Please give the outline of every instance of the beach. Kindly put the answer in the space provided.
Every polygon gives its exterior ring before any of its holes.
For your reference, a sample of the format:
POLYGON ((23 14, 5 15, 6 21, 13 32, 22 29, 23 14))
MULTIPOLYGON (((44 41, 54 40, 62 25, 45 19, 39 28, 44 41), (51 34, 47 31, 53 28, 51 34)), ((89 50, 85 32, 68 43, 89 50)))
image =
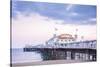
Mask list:
MULTIPOLYGON (((47 61, 43 61, 35 62, 31 62, 19 63, 15 63, 11 64, 12 66, 13 67, 17 67, 26 66, 24 67, 29 66, 42 65, 46 65, 50 64, 48 65, 53 64, 64 64, 68 63, 66 64, 71 63, 78 63, 87 62, 89 61, 76 60, 51 60, 47 61)), ((92 60, 92 62, 93 62, 93 61, 92 60)))

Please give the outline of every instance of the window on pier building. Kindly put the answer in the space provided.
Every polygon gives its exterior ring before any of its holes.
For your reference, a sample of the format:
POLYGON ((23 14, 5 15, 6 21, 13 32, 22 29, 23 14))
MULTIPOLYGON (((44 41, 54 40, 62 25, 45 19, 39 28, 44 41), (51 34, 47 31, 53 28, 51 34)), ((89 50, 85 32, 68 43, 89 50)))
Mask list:
POLYGON ((64 41, 67 42, 67 40, 64 41))
POLYGON ((67 46, 67 44, 63 44, 66 46, 67 46))
POLYGON ((64 44, 61 44, 62 47, 64 44))
POLYGON ((61 38, 61 43, 63 41, 61 38))

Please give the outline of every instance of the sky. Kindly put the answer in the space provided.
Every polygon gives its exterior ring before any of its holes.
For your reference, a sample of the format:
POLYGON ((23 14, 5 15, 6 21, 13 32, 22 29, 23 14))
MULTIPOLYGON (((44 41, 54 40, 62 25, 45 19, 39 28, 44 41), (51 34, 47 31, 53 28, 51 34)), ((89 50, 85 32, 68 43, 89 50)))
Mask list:
POLYGON ((90 5, 86 5, 70 4, 53 3, 42 2, 38 2, 24 1, 12 1, 12 16, 11 14, 12 22, 12 47, 15 48, 24 47, 26 45, 34 45, 43 44, 49 39, 56 33, 58 35, 65 33, 68 33, 73 35, 76 34, 76 31, 74 30, 78 29, 78 31, 77 33, 80 40, 81 36, 84 36, 84 40, 91 40, 96 39, 96 6, 90 5), (55 29, 56 27, 57 31, 55 33, 55 29))

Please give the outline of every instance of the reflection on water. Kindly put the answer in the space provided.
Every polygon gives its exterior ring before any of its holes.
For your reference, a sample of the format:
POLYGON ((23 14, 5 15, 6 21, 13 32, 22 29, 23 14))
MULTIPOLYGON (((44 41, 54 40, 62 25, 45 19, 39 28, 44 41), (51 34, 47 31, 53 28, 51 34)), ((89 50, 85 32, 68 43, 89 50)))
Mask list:
POLYGON ((27 52, 23 52, 23 49, 13 49, 12 52, 12 63, 16 63, 31 62, 43 61, 48 60, 75 60, 90 61, 96 61, 96 50, 59 50, 53 49, 52 51, 52 49, 37 51, 27 52))

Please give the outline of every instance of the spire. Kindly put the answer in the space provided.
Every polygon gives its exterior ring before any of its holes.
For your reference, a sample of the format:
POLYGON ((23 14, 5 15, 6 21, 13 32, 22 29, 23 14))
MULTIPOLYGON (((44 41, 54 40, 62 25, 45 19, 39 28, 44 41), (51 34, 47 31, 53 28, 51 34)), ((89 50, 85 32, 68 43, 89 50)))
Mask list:
POLYGON ((75 34, 75 39, 76 41, 78 37, 77 33, 78 29, 76 29, 75 34))
POLYGON ((78 30, 79 29, 76 29, 76 35, 78 30))
POLYGON ((54 37, 56 37, 57 31, 59 29, 55 28, 54 31, 54 37))
POLYGON ((81 36, 81 40, 84 40, 84 36, 81 36))
POLYGON ((59 29, 55 28, 55 32, 56 31, 59 29))

